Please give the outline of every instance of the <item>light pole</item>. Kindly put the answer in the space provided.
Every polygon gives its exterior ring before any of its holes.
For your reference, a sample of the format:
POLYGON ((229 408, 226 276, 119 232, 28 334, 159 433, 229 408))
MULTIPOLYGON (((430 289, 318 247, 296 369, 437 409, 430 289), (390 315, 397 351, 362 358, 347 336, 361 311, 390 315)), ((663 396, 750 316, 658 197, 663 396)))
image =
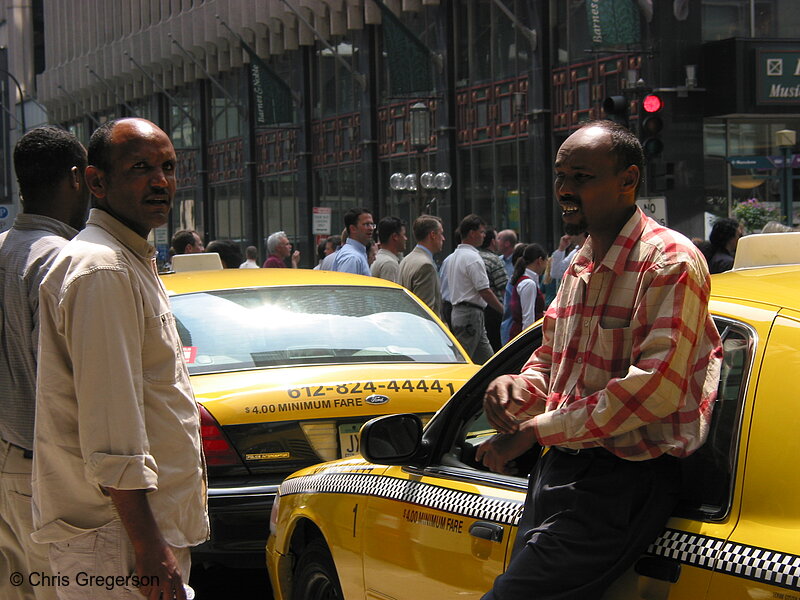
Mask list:
MULTIPOLYGON (((416 151, 417 173, 421 173, 423 165, 423 153, 430 143, 430 112, 427 105, 422 102, 417 102, 409 108, 410 132, 410 145, 416 151)), ((416 191, 416 200, 415 213, 419 214, 422 204, 422 190, 421 181, 416 180, 412 184, 416 191)))
POLYGON ((792 130, 780 130, 775 132, 775 143, 777 147, 781 149, 783 157, 781 173, 782 190, 781 197, 781 211, 787 226, 793 227, 793 178, 792 163, 793 161, 792 150, 796 142, 796 131, 792 130))
POLYGON ((423 205, 423 190, 430 192, 434 190, 445 191, 452 187, 452 176, 446 172, 423 171, 423 152, 430 144, 431 129, 430 110, 424 102, 418 102, 410 107, 409 112, 410 131, 409 144, 416 152, 416 173, 409 173, 395 172, 390 176, 389 183, 392 190, 398 192, 413 192, 415 196, 415 206, 412 212, 412 219, 423 212, 429 213, 435 197, 423 205))

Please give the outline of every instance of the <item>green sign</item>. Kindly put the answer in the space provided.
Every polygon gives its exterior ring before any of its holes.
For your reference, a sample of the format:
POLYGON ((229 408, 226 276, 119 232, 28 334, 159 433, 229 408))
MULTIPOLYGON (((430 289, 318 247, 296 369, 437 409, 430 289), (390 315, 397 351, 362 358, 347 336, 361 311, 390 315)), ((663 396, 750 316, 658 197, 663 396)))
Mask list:
POLYGON ((757 104, 800 104, 800 50, 778 50, 758 49, 757 54, 756 70, 757 74, 757 104))
POLYGON ((612 48, 634 44, 640 42, 640 12, 632 0, 587 0, 585 5, 590 37, 594 48, 612 48))

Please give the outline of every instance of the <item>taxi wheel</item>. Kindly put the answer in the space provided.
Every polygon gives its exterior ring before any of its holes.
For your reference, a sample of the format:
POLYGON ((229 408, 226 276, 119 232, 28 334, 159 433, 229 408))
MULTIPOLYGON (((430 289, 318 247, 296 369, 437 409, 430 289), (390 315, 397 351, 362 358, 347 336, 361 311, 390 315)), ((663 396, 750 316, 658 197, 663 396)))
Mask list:
POLYGON ((332 557, 323 539, 314 539, 306 546, 299 557, 295 571, 295 577, 292 589, 292 600, 343 600, 343 596, 332 557))

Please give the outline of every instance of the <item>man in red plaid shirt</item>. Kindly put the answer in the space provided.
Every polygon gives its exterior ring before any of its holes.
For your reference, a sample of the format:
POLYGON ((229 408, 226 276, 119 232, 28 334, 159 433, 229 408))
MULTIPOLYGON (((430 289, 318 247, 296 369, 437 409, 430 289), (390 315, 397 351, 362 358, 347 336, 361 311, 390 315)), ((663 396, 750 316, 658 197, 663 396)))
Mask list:
POLYGON ((528 493, 511 562, 483 599, 583 599, 601 597, 605 589, 624 572, 660 533, 675 506, 680 490, 680 460, 705 442, 717 388, 722 357, 720 339, 708 311, 710 281, 706 263, 690 240, 647 217, 635 204, 644 160, 640 143, 627 129, 607 120, 587 124, 566 140, 556 155, 554 188, 567 233, 589 232, 589 238, 568 267, 555 301, 545 314, 542 345, 533 354, 520 375, 501 376, 488 386, 483 404, 489 420, 499 433, 479 447, 478 458, 493 471, 508 472, 514 459, 537 444, 547 447, 531 474, 528 493))

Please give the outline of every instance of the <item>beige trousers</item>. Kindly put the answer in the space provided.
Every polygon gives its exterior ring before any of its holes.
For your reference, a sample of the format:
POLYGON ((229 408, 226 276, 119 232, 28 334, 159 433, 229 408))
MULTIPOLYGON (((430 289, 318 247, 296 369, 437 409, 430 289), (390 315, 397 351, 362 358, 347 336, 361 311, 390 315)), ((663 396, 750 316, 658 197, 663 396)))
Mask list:
MULTIPOLYGON (((133 548, 121 522, 115 519, 104 526, 65 541, 50 544, 50 558, 51 572, 58 574, 49 583, 57 590, 58 600, 139 600, 143 598, 138 589, 141 582, 135 575, 135 561, 133 548)), ((172 548, 182 574, 184 583, 188 583, 191 565, 190 548, 172 548)))
POLYGON ((32 459, 24 457, 23 450, 0 439, 0 597, 4 600, 55 600, 55 588, 37 585, 40 574, 50 574, 47 545, 34 543, 30 538, 32 529, 31 486, 32 459))

